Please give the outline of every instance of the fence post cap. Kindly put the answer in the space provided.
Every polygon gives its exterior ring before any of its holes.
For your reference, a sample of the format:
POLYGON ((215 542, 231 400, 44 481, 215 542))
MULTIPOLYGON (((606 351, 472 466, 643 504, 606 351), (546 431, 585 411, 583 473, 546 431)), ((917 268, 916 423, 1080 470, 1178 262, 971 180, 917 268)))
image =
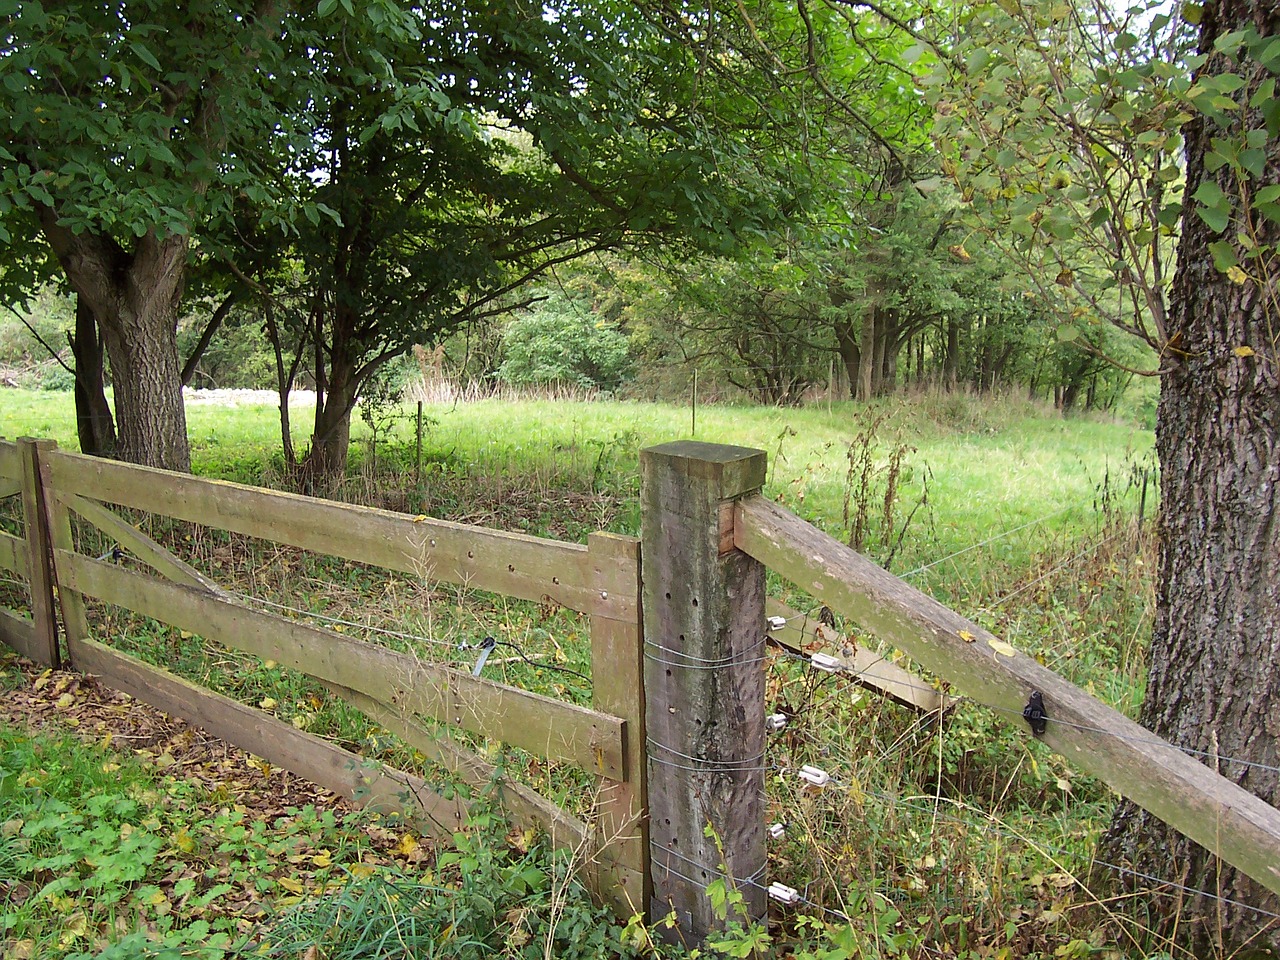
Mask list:
POLYGON ((747 447, 690 440, 682 440, 665 443, 643 449, 640 454, 642 464, 662 460, 667 461, 669 469, 689 477, 716 481, 721 498, 729 499, 758 490, 764 485, 767 473, 767 455, 765 451, 747 447))

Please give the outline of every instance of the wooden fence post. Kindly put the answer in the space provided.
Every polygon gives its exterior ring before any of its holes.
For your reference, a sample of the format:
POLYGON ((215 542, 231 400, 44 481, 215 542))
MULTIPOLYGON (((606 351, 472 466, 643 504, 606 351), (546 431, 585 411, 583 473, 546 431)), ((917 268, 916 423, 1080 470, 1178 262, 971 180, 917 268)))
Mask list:
POLYGON ((18 443, 22 465, 21 474, 25 538, 28 550, 28 578, 35 647, 28 653, 32 658, 49 667, 59 667, 61 662, 53 593, 53 570, 48 518, 39 463, 41 453, 54 449, 53 441, 19 438, 18 443))
POLYGON ((723 877, 742 892, 750 921, 766 915, 764 793, 764 565, 734 548, 734 499, 759 491, 767 475, 764 451, 681 440, 641 451, 643 607, 652 894, 650 918, 657 921, 674 911, 679 937, 696 943, 721 926, 704 888, 723 877))
MULTIPOLYGON (((49 442, 41 442, 39 454, 39 468, 41 487, 48 527, 48 540, 52 551, 62 550, 74 552, 75 547, 70 510, 57 497, 50 473, 50 457, 45 455, 56 452, 56 444, 49 442)), ((63 630, 66 640, 67 659, 74 667, 76 660, 76 644, 88 638, 89 632, 84 600, 80 593, 69 589, 59 583, 56 556, 52 564, 54 583, 57 587, 58 605, 61 609, 63 630)))
POLYGON ((590 621, 594 709, 626 720, 623 764, 626 781, 604 780, 597 804, 595 851, 598 869, 594 871, 597 887, 621 919, 647 910, 650 894, 648 825, 645 818, 646 790, 645 720, 643 639, 639 605, 640 587, 640 544, 634 538, 595 532, 588 538, 589 556, 599 584, 612 585, 624 580, 635 601, 635 615, 625 620, 592 614, 590 621))

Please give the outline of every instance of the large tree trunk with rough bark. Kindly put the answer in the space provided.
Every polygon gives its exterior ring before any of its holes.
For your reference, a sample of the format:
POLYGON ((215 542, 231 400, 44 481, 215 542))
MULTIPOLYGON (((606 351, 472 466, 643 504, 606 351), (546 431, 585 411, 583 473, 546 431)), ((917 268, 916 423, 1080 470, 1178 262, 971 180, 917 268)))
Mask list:
POLYGON ((75 380, 74 395, 77 419, 77 432, 81 453, 108 457, 115 456, 116 432, 111 408, 106 398, 104 370, 105 355, 97 319, 84 299, 77 296, 74 334, 68 337, 75 367, 75 380))
POLYGON ((118 435, 115 455, 129 462, 187 472, 190 464, 176 335, 177 313, 184 283, 188 240, 182 236, 160 237, 152 231, 137 240, 132 252, 124 249, 112 238, 85 233, 77 235, 60 223, 56 211, 46 208, 40 212, 43 230, 73 289, 98 321, 111 365, 118 435))
MULTIPOLYGON (((1178 362, 1162 383, 1157 426, 1157 447, 1161 468, 1162 530, 1149 681, 1141 716, 1142 724, 1178 746, 1200 752, 1208 765, 1275 806, 1280 799, 1280 600, 1280 373, 1275 350, 1276 282, 1228 275, 1216 269, 1208 243, 1235 238, 1237 225, 1218 235, 1190 211, 1185 219, 1171 304, 1170 338, 1178 362)), ((1152 899, 1152 909, 1164 910, 1163 923, 1197 956, 1219 956, 1246 945, 1251 950, 1280 946, 1280 923, 1243 905, 1280 913, 1280 899, 1145 812, 1127 803, 1121 805, 1102 846, 1106 856, 1145 874, 1165 878, 1206 894, 1152 899)), ((1264 38, 1280 29, 1280 7, 1272 0, 1222 0, 1204 5, 1200 49, 1211 51, 1216 37, 1252 24, 1264 38)), ((1225 135, 1211 123, 1197 119, 1186 126, 1188 198, 1207 180, 1216 178, 1229 197, 1239 193, 1227 167, 1208 173, 1205 162, 1211 138, 1225 135)), ((1280 226, 1255 214, 1253 242, 1272 251, 1280 240, 1280 226)), ((1267 140, 1265 176, 1252 189, 1280 181, 1280 140, 1267 140)), ((1248 60, 1242 68, 1250 94, 1267 73, 1248 60)), ((1231 69, 1223 57, 1215 54, 1202 69, 1215 74, 1231 69)), ((1259 116, 1245 117, 1251 127, 1262 127, 1259 116)))

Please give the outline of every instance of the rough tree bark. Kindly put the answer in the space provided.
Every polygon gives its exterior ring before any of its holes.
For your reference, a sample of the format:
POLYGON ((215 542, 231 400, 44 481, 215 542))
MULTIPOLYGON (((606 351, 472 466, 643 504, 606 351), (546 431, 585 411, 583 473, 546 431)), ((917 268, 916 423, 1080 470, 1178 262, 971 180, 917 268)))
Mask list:
POLYGON ((188 240, 178 235, 161 238, 153 231, 138 239, 132 251, 127 251, 111 238, 85 233, 76 235, 60 223, 57 212, 47 207, 41 211, 41 226, 69 281, 86 308, 98 319, 111 366, 118 434, 115 455, 129 462, 187 472, 190 464, 176 335, 176 320, 184 279, 188 240))
MULTIPOLYGON (((1178 363, 1162 382, 1157 425, 1157 449, 1161 467, 1162 530, 1149 681, 1140 722, 1170 742, 1202 752, 1219 772, 1274 805, 1280 798, 1280 708, 1280 534, 1277 494, 1280 477, 1280 376, 1276 350, 1277 292, 1274 279, 1234 281, 1215 267, 1207 244, 1236 236, 1236 226, 1219 235, 1191 212, 1185 217, 1171 302, 1170 338, 1178 363)), ((1280 913, 1280 900, 1145 812, 1122 803, 1102 846, 1108 859, 1125 861, 1138 871, 1211 893, 1213 897, 1157 898, 1152 902, 1196 956, 1222 955, 1246 945, 1249 951, 1280 947, 1280 922, 1221 898, 1280 913)), ((1264 38, 1280 31, 1280 5, 1274 0, 1221 0, 1204 4, 1200 48, 1210 52, 1217 36, 1252 25, 1264 38)), ((1205 158, 1212 137, 1234 136, 1199 118, 1186 126, 1188 198, 1208 179, 1216 179, 1229 195, 1238 195, 1228 167, 1209 173, 1205 158)), ((1253 188, 1280 182, 1280 140, 1267 140, 1265 176, 1253 188)), ((1256 244, 1273 251, 1280 240, 1280 226, 1255 214, 1256 244)), ((1248 60, 1241 69, 1250 94, 1268 74, 1260 65, 1248 60)), ((1232 68, 1215 53, 1201 71, 1218 74, 1232 68)), ((1259 116, 1245 116, 1247 126, 1261 127, 1259 116)))
POLYGON ((92 310, 82 297, 77 297, 74 334, 67 336, 73 357, 76 377, 74 391, 79 445, 82 453, 107 457, 115 456, 116 434, 112 411, 105 394, 104 349, 97 320, 92 310))

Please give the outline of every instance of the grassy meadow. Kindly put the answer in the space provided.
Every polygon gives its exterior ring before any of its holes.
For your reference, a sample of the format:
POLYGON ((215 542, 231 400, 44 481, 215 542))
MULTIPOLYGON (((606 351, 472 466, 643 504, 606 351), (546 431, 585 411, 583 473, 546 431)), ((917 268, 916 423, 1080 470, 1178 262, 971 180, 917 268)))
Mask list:
MULTIPOLYGON (((333 495, 380 506, 580 541, 594 528, 637 533, 637 453, 646 445, 687 438, 761 448, 770 454, 767 494, 1130 714, 1140 702, 1145 638, 1150 629, 1152 548, 1137 518, 1154 516, 1155 494, 1151 432, 1117 420, 1070 416, 1015 399, 924 395, 865 407, 844 402, 798 409, 716 406, 692 410, 662 404, 524 399, 426 405, 420 455, 414 405, 380 408, 354 420, 350 474, 333 495)), ((1005 716, 962 702, 946 724, 930 723, 836 678, 816 679, 793 660, 770 663, 769 700, 797 719, 783 737, 770 741, 771 765, 822 765, 841 786, 820 796, 800 795, 780 772, 769 779, 770 817, 788 824, 786 837, 771 848, 771 877, 804 892, 805 906, 778 912, 769 943, 741 928, 715 952, 736 956, 770 952, 795 958, 1181 956, 1178 945, 1146 928, 1139 898, 1112 899, 1116 876, 1092 863, 1093 844, 1115 801, 1109 791, 1023 735, 1020 712, 1005 716)), ((456 657, 457 643, 494 633, 529 656, 498 664, 495 678, 585 704, 590 683, 558 669, 590 672, 586 624, 570 615, 205 531, 152 526, 150 532, 234 590, 425 656, 456 657)), ((403 888, 408 880, 379 875, 298 896, 268 884, 269 917, 252 922, 219 912, 222 957, 243 948, 275 956, 446 956, 438 932, 464 923, 403 888), (439 924, 415 954, 374 951, 368 939, 316 946, 344 910, 406 937, 401 920, 439 924), (399 884, 397 897, 380 901, 367 887, 376 882, 399 884)), ((416 756, 304 678, 119 611, 103 610, 103 629, 120 646, 327 737, 408 768, 422 765, 416 756)), ((548 917, 569 916, 601 938, 596 956, 682 955, 633 926, 612 928, 558 879, 564 867, 506 851, 541 880, 524 883, 504 860, 502 831, 480 825, 493 842, 466 855, 486 868, 460 872, 454 853, 439 851, 429 882, 470 891, 495 906, 505 956, 549 956, 548 917)), ((274 403, 224 405, 188 403, 194 472, 249 483, 286 486, 274 403)), ((70 394, 0 391, 0 436, 44 436, 76 449, 70 394)), ((585 810, 592 784, 576 773, 491 744, 478 744, 513 774, 569 808, 585 810)), ((66 935, 50 911, 9 912, 0 938, 41 948, 66 935)), ((62 952, 95 957, 119 936, 87 934, 62 952)), ((769 588, 803 611, 814 602, 773 577, 769 588)), ((309 409, 294 406, 295 444, 305 449, 309 409)), ((147 924, 149 907, 120 894, 147 924)), ((196 878, 196 893, 209 894, 216 882, 196 878)), ((484 924, 483 908, 464 922, 484 924)))

